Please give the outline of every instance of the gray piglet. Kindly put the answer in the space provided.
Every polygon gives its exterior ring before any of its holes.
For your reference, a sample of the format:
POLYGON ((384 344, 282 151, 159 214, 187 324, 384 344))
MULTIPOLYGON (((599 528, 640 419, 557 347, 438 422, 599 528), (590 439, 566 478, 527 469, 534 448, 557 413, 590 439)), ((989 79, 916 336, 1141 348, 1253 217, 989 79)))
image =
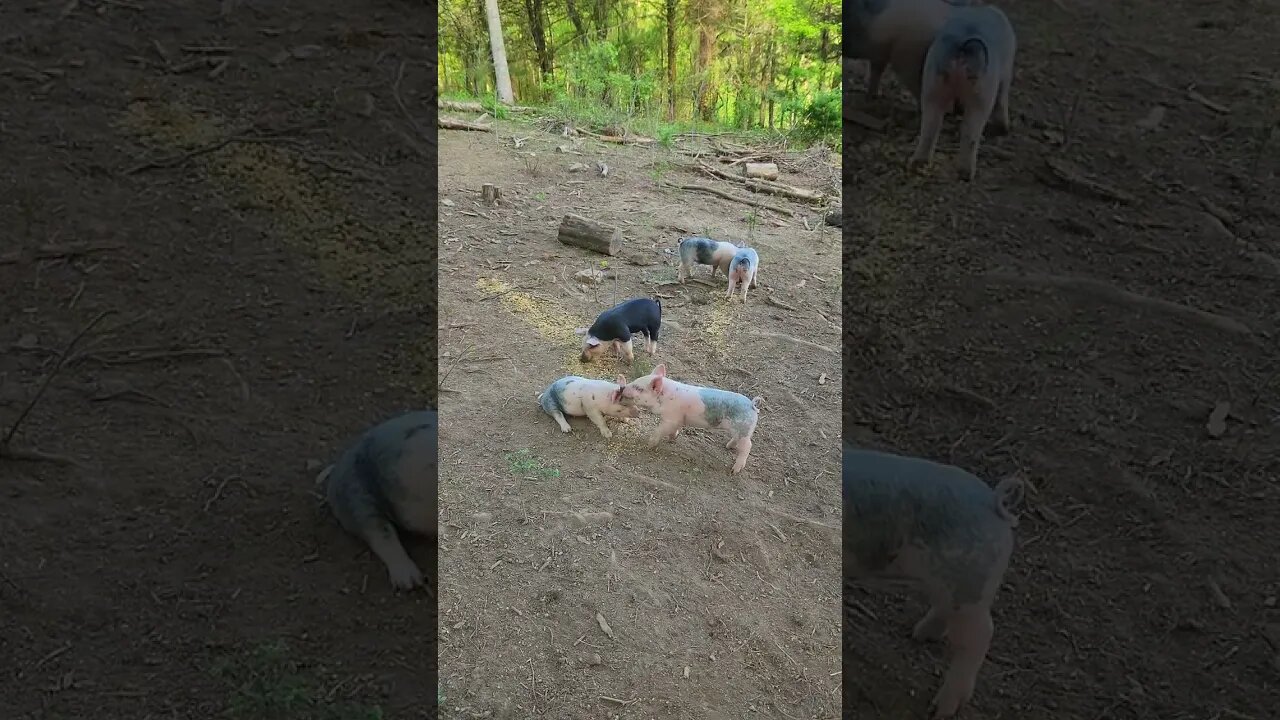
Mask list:
POLYGON ((922 77, 923 87, 920 98, 920 129, 916 148, 908 162, 909 168, 925 164, 931 160, 945 115, 959 105, 963 112, 960 129, 960 146, 955 166, 962 180, 972 181, 976 174, 977 152, 986 128, 993 137, 1009 133, 1009 94, 1013 76, 1017 42, 1014 30, 1007 16, 998 8, 991 6, 957 8, 942 27, 926 55, 922 77))
POLYGON ((930 603, 930 611, 914 626, 913 637, 918 640, 948 640, 951 656, 942 685, 931 704, 935 720, 952 717, 970 699, 995 631, 990 611, 1012 554, 1017 519, 1008 511, 1009 503, 1021 500, 1024 490, 1021 480, 1009 477, 993 488, 963 469, 916 458, 853 448, 846 444, 843 453, 843 539, 844 573, 847 581, 905 580, 923 590, 930 603))
POLYGON ((435 409, 408 413, 386 421, 372 428, 342 454, 336 463, 321 471, 315 482, 324 486, 328 505, 346 531, 364 540, 385 565, 393 588, 407 590, 424 584, 424 575, 402 546, 397 530, 438 538, 437 493, 437 414, 435 409))

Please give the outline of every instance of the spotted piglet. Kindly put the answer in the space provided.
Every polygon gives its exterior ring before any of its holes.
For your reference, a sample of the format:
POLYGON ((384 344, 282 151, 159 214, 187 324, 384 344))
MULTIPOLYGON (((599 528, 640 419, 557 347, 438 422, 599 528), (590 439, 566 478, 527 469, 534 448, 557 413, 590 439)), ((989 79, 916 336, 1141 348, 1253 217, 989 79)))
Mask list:
POLYGON ((677 281, 684 283, 686 277, 692 277, 694 265, 711 265, 711 277, 715 276, 717 270, 723 270, 727 274, 738 247, 731 243, 713 240, 705 237, 694 236, 684 238, 679 242, 678 251, 680 262, 677 281))
POLYGON ((733 474, 739 473, 745 466, 752 447, 752 438, 759 416, 758 405, 762 398, 749 398, 738 393, 677 382, 667 377, 665 364, 659 364, 651 374, 636 379, 622 389, 622 403, 658 413, 660 417, 659 427, 648 443, 653 448, 663 439, 674 440, 682 427, 720 428, 728 430, 731 436, 725 447, 736 450, 736 459, 732 469, 733 474))
POLYGON ((932 158, 944 116, 959 104, 963 112, 960 130, 960 149, 955 161, 961 179, 971 181, 975 178, 978 147, 989 122, 991 136, 1006 135, 1010 125, 1008 101, 1016 51, 1016 36, 1008 17, 998 8, 991 6, 956 8, 936 37, 925 58, 920 99, 920 128, 917 146, 908 163, 909 168, 927 164, 932 158))
POLYGON ((961 468, 920 459, 855 448, 845 445, 843 455, 843 540, 844 572, 847 581, 905 580, 923 590, 932 607, 913 629, 916 640, 948 640, 951 656, 942 685, 931 703, 934 720, 952 717, 972 697, 979 670, 985 660, 994 632, 991 608, 1012 554, 1016 520, 1007 507, 1022 498, 1024 490, 1020 480, 1010 477, 993 488, 961 468))
POLYGON ((639 417, 638 408, 622 406, 621 401, 621 392, 626 383, 626 376, 618 375, 616 382, 571 376, 558 379, 537 397, 543 411, 555 419, 561 430, 566 433, 571 432, 571 428, 566 420, 565 415, 588 417, 606 439, 612 437, 612 431, 606 426, 605 417, 613 417, 625 420, 639 417))
POLYGON ((744 304, 746 300, 748 287, 756 288, 759 263, 758 253, 753 249, 746 246, 737 250, 730 264, 728 274, 728 289, 726 297, 731 298, 736 288, 740 288, 744 304))

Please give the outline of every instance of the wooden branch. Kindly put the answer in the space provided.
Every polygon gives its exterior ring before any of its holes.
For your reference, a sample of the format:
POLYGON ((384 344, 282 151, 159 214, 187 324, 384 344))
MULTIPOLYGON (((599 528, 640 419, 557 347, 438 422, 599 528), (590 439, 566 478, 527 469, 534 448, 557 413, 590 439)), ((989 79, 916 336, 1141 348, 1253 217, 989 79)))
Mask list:
POLYGON ((579 128, 579 132, 605 142, 620 144, 648 144, 656 142, 656 139, 637 135, 629 135, 623 136, 602 134, 596 133, 579 128))
POLYGON ((821 202, 826 199, 824 193, 763 180, 751 180, 711 166, 700 160, 699 165, 705 172, 719 178, 745 185, 751 190, 785 197, 804 202, 821 202))
POLYGON ((561 243, 593 251, 604 255, 615 256, 621 250, 622 240, 620 229, 574 214, 565 214, 558 231, 558 238, 561 243))
POLYGON ((1206 326, 1234 334, 1248 335, 1254 332, 1250 327, 1235 319, 1173 302, 1123 290, 1094 279, 1033 273, 1021 274, 1005 271, 986 273, 983 277, 986 281, 1000 284, 1062 290, 1108 302, 1113 304, 1135 306, 1143 309, 1159 311, 1185 319, 1196 321, 1206 326))
POLYGON ((728 200, 766 209, 782 215, 790 217, 795 216, 793 211, 750 198, 738 196, 713 187, 695 184, 682 184, 663 181, 661 185, 669 188, 702 192, 712 194, 728 200))

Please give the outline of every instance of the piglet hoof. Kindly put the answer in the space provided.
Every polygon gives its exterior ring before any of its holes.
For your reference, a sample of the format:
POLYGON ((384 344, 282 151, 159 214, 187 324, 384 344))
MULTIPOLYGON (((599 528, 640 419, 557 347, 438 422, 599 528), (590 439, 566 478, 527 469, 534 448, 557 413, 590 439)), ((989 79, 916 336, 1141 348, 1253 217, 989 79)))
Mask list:
POLYGON ((612 438, 613 432, 607 428, 601 428, 600 431, 601 435, 607 439, 612 438))
POLYGON ((402 566, 388 567, 389 577, 391 584, 394 589, 407 591, 424 584, 424 577, 420 570, 410 562, 402 566))
POLYGON ((956 715, 968 699, 962 691, 956 688, 951 688, 944 684, 931 703, 930 710, 932 720, 948 720, 956 715))
POLYGON ((928 159, 914 154, 912 157, 908 159, 906 167, 908 171, 913 171, 913 172, 922 170, 928 163, 928 159))

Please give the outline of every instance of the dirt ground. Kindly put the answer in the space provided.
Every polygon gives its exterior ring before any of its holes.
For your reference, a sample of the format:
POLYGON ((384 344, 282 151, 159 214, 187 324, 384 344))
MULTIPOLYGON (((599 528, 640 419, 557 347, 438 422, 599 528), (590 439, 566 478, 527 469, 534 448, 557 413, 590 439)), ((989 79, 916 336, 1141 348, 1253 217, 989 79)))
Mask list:
POLYGON ((0 12, 0 428, 10 428, 72 338, 102 312, 115 311, 88 332, 16 434, 15 447, 69 456, 82 466, 0 459, 0 700, 6 718, 427 718, 434 668, 434 605, 425 593, 395 596, 379 563, 344 533, 311 493, 315 472, 368 424, 435 401, 434 276, 435 249, 434 177, 427 146, 405 115, 428 129, 434 122, 434 59, 424 55, 435 18, 426 5, 374 0, 355 11, 350 3, 136 3, 83 1, 76 3, 3 2, 0 12), (399 89, 402 111, 391 88, 401 61, 408 61, 399 89))
MULTIPOLYGON (((1274 3, 1144 2, 1127 3, 1001 2, 1017 28, 1020 47, 1012 100, 1014 132, 981 152, 977 182, 970 187, 953 179, 954 121, 948 123, 936 166, 920 176, 903 170, 917 130, 907 99, 862 107, 875 118, 900 113, 885 131, 847 127, 846 213, 859 216, 846 240, 845 436, 859 443, 957 463, 994 479, 1018 470, 1036 487, 1018 530, 1019 545, 995 611, 996 639, 967 718, 1268 718, 1280 707, 1280 397, 1280 355, 1275 346, 1280 250, 1276 233, 1280 137, 1259 150, 1280 113, 1280 85, 1273 60, 1280 15, 1274 3), (1104 285, 1053 285, 1040 276, 1013 282, 988 273, 1086 278, 1104 285), (1043 173, 1051 160, 1094 182, 1063 185, 1043 173), (1214 315, 1154 304, 1155 299, 1214 315)), ((943 652, 906 639, 924 604, 905 596, 860 592, 845 617, 847 717, 921 717, 939 682, 943 652)))
MULTIPOLYGON (((492 133, 440 132, 441 544, 441 680, 446 718, 647 718, 836 717, 839 705, 838 503, 840 233, 822 224, 819 209, 773 200, 798 214, 783 218, 719 198, 657 187, 656 182, 709 183, 681 167, 695 160, 659 146, 637 147, 564 137, 551 125, 512 119, 492 133), (658 358, 674 379, 765 397, 748 467, 736 477, 721 434, 693 429, 649 452, 644 446, 657 418, 614 424, 608 441, 584 418, 571 418, 572 433, 563 434, 534 398, 564 375, 632 379, 650 371, 656 360, 637 349, 634 367, 611 359, 584 367, 575 330, 618 301, 656 295, 664 308, 658 358), (759 285, 746 300, 726 300, 724 275, 708 283, 708 267, 680 286, 673 252, 679 237, 694 233, 749 244, 761 254, 759 285), (615 225, 624 233, 623 250, 614 258, 563 245, 556 238, 561 217, 572 212, 615 225), (495 208, 480 202, 483 183, 500 185, 503 201, 495 208), (575 272, 593 269, 617 276, 596 284, 575 280, 575 272)), ((815 175, 783 173, 788 183, 838 192, 835 158, 811 162, 815 175)))

